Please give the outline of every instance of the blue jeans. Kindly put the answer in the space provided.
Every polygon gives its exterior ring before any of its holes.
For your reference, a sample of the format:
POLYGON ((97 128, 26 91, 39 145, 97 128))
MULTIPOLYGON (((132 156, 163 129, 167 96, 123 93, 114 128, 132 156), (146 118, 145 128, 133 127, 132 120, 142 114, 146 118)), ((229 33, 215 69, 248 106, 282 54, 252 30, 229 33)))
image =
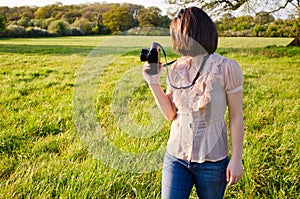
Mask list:
POLYGON ((214 162, 195 163, 179 159, 173 156, 166 152, 164 159, 163 167, 162 172, 162 199, 188 199, 192 188, 195 184, 197 195, 200 199, 221 199, 223 198, 227 183, 226 180, 226 169, 229 162, 229 158, 228 157, 220 161, 214 162))

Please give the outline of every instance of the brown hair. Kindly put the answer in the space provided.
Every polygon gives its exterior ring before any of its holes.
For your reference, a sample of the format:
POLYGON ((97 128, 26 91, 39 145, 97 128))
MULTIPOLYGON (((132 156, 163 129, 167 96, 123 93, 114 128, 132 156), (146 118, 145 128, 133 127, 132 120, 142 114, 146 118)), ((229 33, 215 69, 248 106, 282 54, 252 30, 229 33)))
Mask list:
POLYGON ((178 52, 183 55, 194 56, 201 54, 207 53, 211 54, 215 52, 218 44, 218 35, 216 26, 210 17, 201 9, 197 7, 191 7, 179 11, 172 21, 170 25, 170 33, 172 38, 174 50, 178 52))

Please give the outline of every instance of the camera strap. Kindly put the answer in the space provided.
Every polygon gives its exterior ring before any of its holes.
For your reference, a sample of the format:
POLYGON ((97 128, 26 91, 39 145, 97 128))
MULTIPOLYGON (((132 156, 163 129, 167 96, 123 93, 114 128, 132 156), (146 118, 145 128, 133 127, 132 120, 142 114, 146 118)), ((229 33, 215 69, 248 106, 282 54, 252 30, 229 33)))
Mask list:
POLYGON ((210 54, 206 55, 203 59, 200 66, 198 71, 193 81, 192 80, 192 84, 187 86, 181 87, 177 87, 172 84, 170 80, 169 70, 168 69, 168 65, 170 65, 177 61, 178 60, 174 60, 168 63, 167 60, 167 59, 166 53, 163 47, 158 43, 157 44, 162 50, 165 60, 166 64, 162 65, 165 67, 166 67, 168 81, 170 86, 175 89, 187 89, 193 86, 196 82, 200 75, 200 74, 204 67, 208 58, 209 58, 210 54))
MULTIPOLYGON (((181 87, 177 87, 175 86, 171 83, 169 74, 168 67, 166 67, 167 71, 168 80, 171 87, 175 89, 187 89, 193 86, 196 82, 200 75, 200 74, 204 67, 206 63, 206 62, 210 55, 208 53, 208 55, 204 57, 201 63, 201 66, 200 66, 198 71, 194 79, 190 85, 181 87)), ((176 60, 173 62, 174 63, 176 60)))
POLYGON ((167 66, 172 64, 176 62, 177 60, 178 59, 174 60, 163 65, 164 67, 168 67, 167 66))
POLYGON ((203 70, 204 66, 205 65, 208 58, 209 58, 209 54, 203 58, 201 65, 197 73, 197 74, 194 79, 191 86, 193 86, 196 82, 196 81, 199 77, 202 70, 203 70))

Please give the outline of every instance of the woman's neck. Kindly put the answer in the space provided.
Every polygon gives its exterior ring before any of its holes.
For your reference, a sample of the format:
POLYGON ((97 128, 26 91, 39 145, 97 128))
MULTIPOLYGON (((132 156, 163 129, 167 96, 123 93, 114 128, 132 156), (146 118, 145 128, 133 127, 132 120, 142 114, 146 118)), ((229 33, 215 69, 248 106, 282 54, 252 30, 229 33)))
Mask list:
POLYGON ((200 54, 194 57, 190 57, 192 66, 194 69, 198 70, 202 62, 204 57, 209 54, 207 54, 207 53, 205 54, 200 54))

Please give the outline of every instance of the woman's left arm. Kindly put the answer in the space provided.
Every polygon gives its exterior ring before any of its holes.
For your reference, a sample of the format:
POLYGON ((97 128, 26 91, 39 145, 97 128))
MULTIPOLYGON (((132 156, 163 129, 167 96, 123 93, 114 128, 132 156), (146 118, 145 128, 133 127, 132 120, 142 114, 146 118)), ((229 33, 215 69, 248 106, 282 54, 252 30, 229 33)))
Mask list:
POLYGON ((238 182, 242 177, 243 170, 242 161, 242 151, 244 135, 243 111, 242 108, 242 91, 239 91, 239 92, 232 94, 227 95, 227 99, 229 115, 230 125, 230 133, 232 145, 232 154, 231 159, 227 168, 227 172, 226 174, 227 178, 228 186, 230 186, 238 182))

